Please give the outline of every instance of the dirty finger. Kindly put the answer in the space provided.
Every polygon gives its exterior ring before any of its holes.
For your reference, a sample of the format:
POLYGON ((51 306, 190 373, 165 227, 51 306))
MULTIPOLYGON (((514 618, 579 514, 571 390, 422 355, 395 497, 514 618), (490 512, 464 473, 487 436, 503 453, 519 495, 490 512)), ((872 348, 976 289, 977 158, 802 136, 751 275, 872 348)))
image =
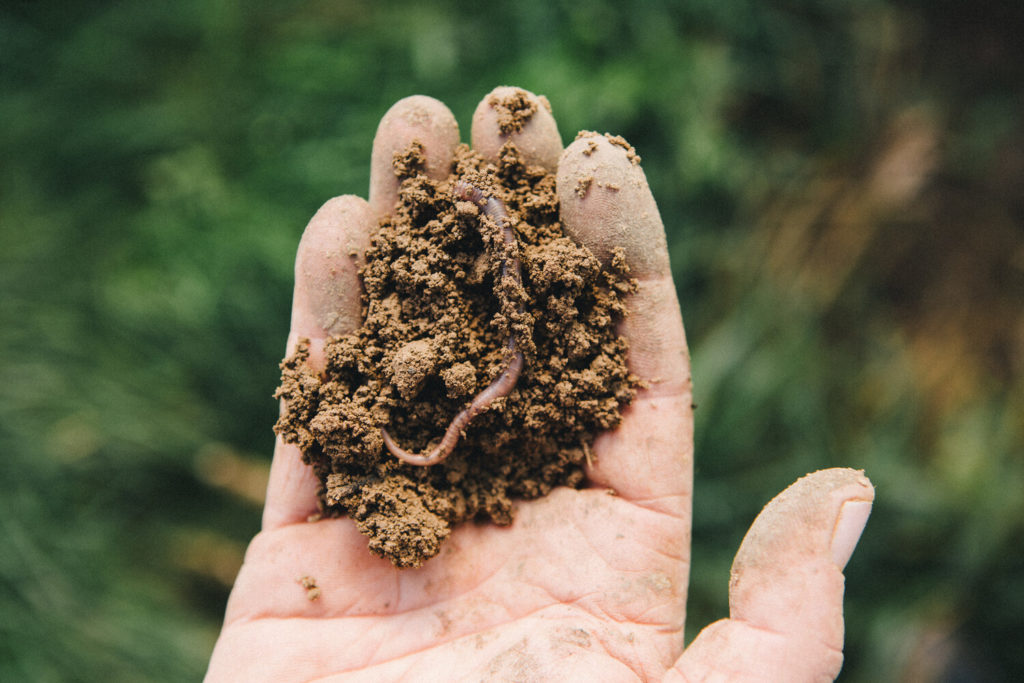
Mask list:
POLYGON ((378 127, 373 145, 369 197, 369 203, 375 217, 381 217, 391 212, 398 198, 399 181, 395 173, 394 164, 395 156, 404 153, 414 144, 421 146, 423 157, 425 161, 425 173, 434 180, 444 179, 450 172, 456 146, 459 142, 459 129, 453 114, 444 104, 433 98, 421 95, 414 95, 398 101, 385 113, 378 127))
MULTIPOLYGON (((358 197, 348 195, 330 199, 315 214, 304 231, 296 256, 291 328, 288 336, 286 356, 294 353, 300 341, 309 340, 308 364, 316 372, 322 371, 324 366, 324 344, 328 336, 350 332, 361 324, 361 287, 358 271, 375 221, 366 201, 358 197)), ((302 462, 298 446, 287 444, 278 435, 271 470, 263 519, 264 529, 304 520, 316 510, 316 491, 318 484, 310 468, 302 462)))
POLYGON ((637 281, 637 290, 626 299, 627 313, 618 330, 630 343, 628 362, 631 371, 645 383, 633 404, 627 409, 619 429, 601 435, 595 443, 596 462, 589 475, 595 485, 607 485, 638 501, 662 501, 667 509, 682 514, 688 511, 692 474, 693 423, 689 356, 679 306, 670 270, 666 238, 661 218, 635 150, 621 138, 584 132, 562 153, 557 176, 557 189, 564 228, 573 239, 586 246, 607 266, 619 252, 637 281))
POLYGON ((502 146, 507 142, 512 141, 519 150, 524 163, 541 166, 554 173, 562 150, 562 143, 550 105, 546 98, 517 87, 499 86, 482 99, 475 111, 472 122, 471 136, 473 149, 487 160, 493 162, 497 161, 502 146))

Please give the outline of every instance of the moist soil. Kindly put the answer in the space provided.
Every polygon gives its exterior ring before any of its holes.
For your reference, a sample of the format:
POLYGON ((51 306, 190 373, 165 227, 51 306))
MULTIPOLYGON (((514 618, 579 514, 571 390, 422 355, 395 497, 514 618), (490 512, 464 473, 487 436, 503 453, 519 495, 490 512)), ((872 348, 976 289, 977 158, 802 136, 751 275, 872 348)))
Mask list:
POLYGON ((464 145, 458 149, 450 177, 438 182, 426 177, 421 145, 414 143, 393 161, 400 183, 399 200, 392 214, 380 222, 360 271, 364 287, 362 328, 326 342, 326 369, 321 375, 308 368, 308 342, 300 342, 294 354, 282 362, 282 382, 276 394, 286 407, 274 430, 298 447, 320 481, 320 516, 348 515, 368 538, 370 550, 402 568, 415 567, 437 554, 454 526, 468 520, 507 525, 513 520, 513 500, 542 497, 557 486, 582 487, 595 433, 616 427, 638 384, 626 367, 627 342, 616 334, 615 323, 624 314, 623 297, 636 288, 619 253, 605 269, 590 251, 563 234, 553 174, 525 165, 513 143, 505 144, 497 164, 488 164, 464 145), (471 420, 447 459, 433 466, 406 465, 388 451, 380 435, 383 427, 403 449, 422 455, 436 446, 454 417, 506 369, 511 333, 526 361, 514 389, 471 420), (504 203, 517 235, 518 255, 503 243, 500 225, 474 203, 455 199, 451 189, 461 179, 504 203), (517 259, 521 268, 521 284, 510 275, 517 259))

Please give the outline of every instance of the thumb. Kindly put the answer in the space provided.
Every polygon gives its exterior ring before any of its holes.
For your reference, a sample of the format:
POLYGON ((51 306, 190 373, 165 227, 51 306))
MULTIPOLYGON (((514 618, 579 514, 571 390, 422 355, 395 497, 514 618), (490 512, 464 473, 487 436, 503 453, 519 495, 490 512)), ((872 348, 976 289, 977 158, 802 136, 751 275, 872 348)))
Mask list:
POLYGON ((874 496, 873 486, 862 472, 839 468, 816 472, 800 479, 772 500, 753 522, 734 560, 730 582, 730 618, 713 623, 702 631, 669 672, 665 680, 819 681, 835 679, 842 665, 844 568, 866 523, 874 496))

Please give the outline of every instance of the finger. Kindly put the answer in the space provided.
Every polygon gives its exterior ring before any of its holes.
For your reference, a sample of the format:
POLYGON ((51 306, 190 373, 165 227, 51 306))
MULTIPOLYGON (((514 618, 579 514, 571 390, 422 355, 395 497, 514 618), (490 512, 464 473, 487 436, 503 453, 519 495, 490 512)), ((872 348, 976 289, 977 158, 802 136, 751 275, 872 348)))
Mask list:
POLYGON ((665 233, 659 212, 636 153, 622 138, 582 131, 563 154, 558 168, 558 192, 565 229, 576 239, 584 244, 605 264, 610 263, 614 249, 622 248, 634 277, 643 280, 671 278, 665 233))
POLYGON ((491 162, 497 162, 502 146, 511 140, 520 151, 523 161, 528 164, 541 166, 554 173, 562 150, 561 139, 547 99, 520 88, 499 85, 480 102, 473 116, 471 135, 472 145, 475 151, 491 162))
POLYGON ((635 152, 624 140, 583 133, 562 154, 557 176, 557 190, 564 229, 573 239, 589 248, 606 266, 620 248, 639 288, 626 299, 627 313, 618 330, 629 341, 628 363, 631 371, 647 384, 625 412, 619 429, 602 434, 595 442, 596 463, 589 473, 593 484, 613 487, 622 496, 656 505, 670 505, 673 512, 687 514, 692 481, 692 452, 693 428, 689 356, 679 307, 670 270, 666 239, 660 215, 635 152))
POLYGON ((730 582, 730 618, 715 623, 704 629, 680 658, 667 680, 704 680, 714 677, 742 680, 818 681, 834 679, 842 666, 844 568, 866 523, 874 497, 874 488, 862 472, 841 468, 818 471, 797 481, 769 503, 752 524, 734 560, 730 582))
MULTIPOLYGON (((292 317, 289 341, 289 352, 293 351, 297 338, 308 338, 315 346, 321 344, 328 336, 347 333, 361 325, 361 288, 358 271, 363 263, 363 256, 375 223, 367 202, 359 197, 347 195, 334 198, 325 203, 310 220, 303 234, 296 254, 292 317)), ((315 361, 319 370, 320 362, 315 361)))
POLYGON ((373 145, 369 197, 369 203, 374 215, 378 217, 391 213, 398 198, 399 180, 395 174, 394 161, 396 154, 402 154, 407 151, 412 143, 417 142, 422 146, 425 163, 425 173, 434 180, 444 179, 450 173, 456 146, 459 142, 459 129, 454 116, 446 106, 436 99, 420 95, 400 99, 384 115, 378 127, 373 145))
MULTIPOLYGON (((366 200, 348 195, 329 200, 318 210, 305 229, 296 255, 292 318, 287 345, 287 356, 293 354, 300 339, 308 339, 310 343, 309 366, 318 373, 324 368, 324 344, 328 336, 350 332, 361 324, 361 287, 358 272, 375 221, 366 200)), ((262 524, 267 529, 304 520, 316 511, 316 492, 318 483, 310 467, 303 463, 297 446, 284 443, 279 435, 276 441, 262 524)))

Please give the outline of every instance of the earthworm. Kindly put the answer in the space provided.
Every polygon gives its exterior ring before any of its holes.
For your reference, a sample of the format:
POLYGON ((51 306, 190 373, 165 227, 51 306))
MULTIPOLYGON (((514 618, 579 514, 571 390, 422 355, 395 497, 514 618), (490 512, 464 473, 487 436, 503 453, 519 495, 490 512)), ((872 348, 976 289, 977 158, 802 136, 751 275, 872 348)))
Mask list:
MULTIPOLYGON (((462 432, 475 417, 487 409, 494 400, 508 395, 516 385, 524 364, 524 357, 518 346, 515 332, 510 332, 504 359, 505 367, 497 378, 473 398, 469 405, 453 418, 439 444, 427 454, 410 453, 397 445, 385 428, 381 427, 381 436, 388 451, 402 461, 413 465, 428 466, 440 463, 450 455, 458 441, 462 432)), ((501 279, 511 276, 517 285, 522 283, 520 262, 516 252, 517 242, 511 220, 503 203, 498 199, 488 195, 475 186, 464 181, 458 181, 452 191, 456 198, 473 203, 501 228, 505 250, 501 270, 501 279)))

